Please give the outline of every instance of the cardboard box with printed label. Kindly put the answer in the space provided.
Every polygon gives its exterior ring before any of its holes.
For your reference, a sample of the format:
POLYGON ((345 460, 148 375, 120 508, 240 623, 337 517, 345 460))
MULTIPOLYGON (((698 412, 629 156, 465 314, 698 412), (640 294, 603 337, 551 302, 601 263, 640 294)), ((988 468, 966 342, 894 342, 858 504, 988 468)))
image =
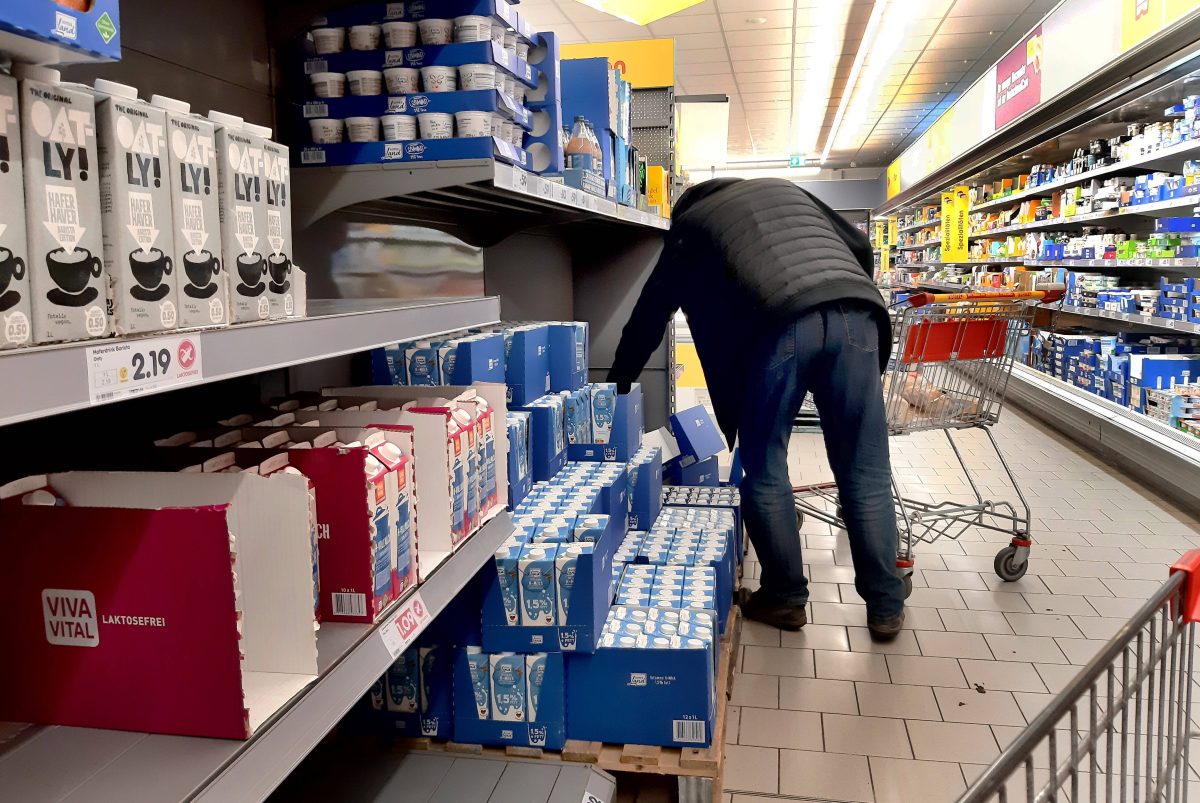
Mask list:
POLYGON ((229 274, 230 321, 234 323, 267 320, 270 314, 270 299, 268 287, 268 260, 264 253, 268 252, 266 209, 263 183, 264 139, 249 129, 241 118, 211 110, 207 116, 216 127, 218 190, 223 267, 229 274))
POLYGON ((11 693, 0 695, 0 717, 14 721, 238 739, 248 738, 289 699, 317 677, 317 657, 312 614, 311 560, 307 533, 307 488, 303 477, 285 473, 262 477, 246 473, 178 473, 72 472, 38 479, 33 485, 48 488, 51 504, 25 504, 17 483, 5 487, 0 513, 6 524, 0 540, 7 557, 0 564, 0 582, 6 590, 7 613, 0 625, 0 637, 21 655, 21 660, 0 662, 0 680, 11 693))
POLYGON ((7 76, 0 76, 0 179, 0 350, 32 343, 31 305, 29 273, 30 253, 27 247, 24 176, 17 85, 16 81, 7 76))

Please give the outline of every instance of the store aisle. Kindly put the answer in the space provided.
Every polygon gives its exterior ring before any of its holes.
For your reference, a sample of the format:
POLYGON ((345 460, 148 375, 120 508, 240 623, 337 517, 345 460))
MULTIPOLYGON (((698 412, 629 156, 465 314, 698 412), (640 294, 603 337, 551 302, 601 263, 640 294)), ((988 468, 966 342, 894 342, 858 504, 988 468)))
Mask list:
MULTIPOLYGON (((892 644, 873 644, 865 627, 864 607, 855 592, 846 535, 809 520, 802 529, 812 593, 808 626, 796 634, 746 622, 728 724, 726 789, 730 803, 760 803, 782 799, 883 803, 955 801, 968 784, 1076 673, 1167 576, 1167 565, 1183 551, 1200 545, 1200 522, 1030 417, 1010 409, 993 429, 1033 508, 1035 546, 1026 578, 1004 584, 993 574, 993 557, 1006 538, 969 532, 959 542, 940 542, 920 548, 905 632, 892 644)), ((910 496, 925 493, 942 500, 968 490, 941 432, 892 439, 893 460, 910 496)), ((816 482, 829 478, 819 435, 794 437, 791 458, 795 483, 816 482)), ((971 434, 960 442, 993 498, 1012 497, 1002 490, 1003 473, 988 445, 971 434)), ((754 587, 758 563, 747 563, 747 586, 754 587)))

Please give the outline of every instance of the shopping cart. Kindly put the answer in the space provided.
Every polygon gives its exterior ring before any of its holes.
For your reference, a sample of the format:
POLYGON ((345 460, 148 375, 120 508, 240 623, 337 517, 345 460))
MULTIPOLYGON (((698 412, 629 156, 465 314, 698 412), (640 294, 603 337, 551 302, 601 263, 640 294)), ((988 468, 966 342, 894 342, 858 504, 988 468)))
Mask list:
MULTIPOLYGON (((1036 291, 946 294, 918 293, 896 305, 893 357, 883 380, 889 435, 897 436, 942 429, 974 499, 935 502, 904 495, 893 470, 892 485, 898 528, 897 571, 904 581, 906 594, 911 594, 915 544, 958 538, 974 527, 1009 535, 1010 542, 996 555, 994 567, 998 577, 1011 582, 1025 575, 1031 543, 1029 506, 989 427, 998 420, 1015 356, 1027 338, 1037 304, 1061 300, 1064 288, 1054 286, 1036 291), (983 431, 1018 501, 985 499, 952 432, 968 428, 983 431)), ((807 515, 838 528, 844 527, 835 482, 793 488, 798 517, 807 515)))
POLYGON ((1200 549, 1185 554, 1171 569, 1170 578, 1009 746, 960 799, 959 803, 1026 801, 1100 801, 1186 803, 1190 784, 1189 743, 1194 734, 1191 712, 1195 642, 1194 623, 1200 615, 1200 549))

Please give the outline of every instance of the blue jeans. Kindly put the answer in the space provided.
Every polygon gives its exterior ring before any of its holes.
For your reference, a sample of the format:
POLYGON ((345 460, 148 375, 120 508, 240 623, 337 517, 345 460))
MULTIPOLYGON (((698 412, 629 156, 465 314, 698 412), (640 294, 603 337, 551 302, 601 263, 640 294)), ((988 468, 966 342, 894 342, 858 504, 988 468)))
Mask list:
POLYGON ((897 534, 879 359, 879 332, 874 314, 866 306, 848 302, 823 305, 791 322, 777 338, 767 338, 755 356, 740 417, 739 444, 745 475, 741 485, 745 524, 761 565, 760 589, 768 598, 800 606, 808 602, 808 581, 803 572, 802 553, 787 461, 793 422, 807 393, 811 392, 820 416, 827 455, 836 480, 856 576, 855 588, 867 605, 868 619, 879 620, 900 614, 904 601, 903 583, 895 573, 897 534))

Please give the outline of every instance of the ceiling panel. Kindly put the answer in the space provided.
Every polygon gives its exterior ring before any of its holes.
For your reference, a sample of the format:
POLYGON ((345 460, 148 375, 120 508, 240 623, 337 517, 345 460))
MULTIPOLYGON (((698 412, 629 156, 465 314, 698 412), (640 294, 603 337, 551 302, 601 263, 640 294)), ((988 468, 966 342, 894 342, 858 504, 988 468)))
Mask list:
MULTIPOLYGON (((630 24, 572 0, 524 0, 519 9, 535 28, 557 31, 566 42, 600 42, 614 39, 675 38, 678 92, 730 96, 729 159, 785 155, 799 138, 817 136, 813 149, 824 146, 872 12, 874 0, 708 0, 644 27, 630 24), (801 103, 806 108, 793 120, 792 110, 801 103)), ((837 132, 838 144, 855 144, 833 154, 861 165, 886 163, 940 115, 952 97, 956 97, 1056 5, 1057 0, 890 0, 910 15, 903 25, 885 26, 878 35, 898 37, 899 41, 873 41, 846 117, 857 129, 837 132)))

